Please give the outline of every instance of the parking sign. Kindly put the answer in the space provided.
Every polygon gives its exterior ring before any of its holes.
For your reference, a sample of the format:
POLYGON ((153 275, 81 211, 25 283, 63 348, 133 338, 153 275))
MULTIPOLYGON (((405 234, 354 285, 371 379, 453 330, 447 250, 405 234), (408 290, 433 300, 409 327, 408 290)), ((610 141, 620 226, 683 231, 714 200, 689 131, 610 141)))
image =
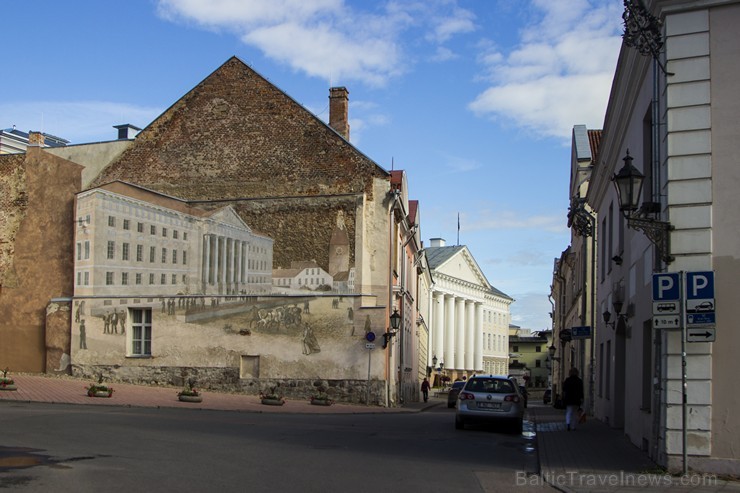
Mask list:
POLYGON ((700 272, 688 272, 686 275, 686 304, 687 326, 713 326, 716 321, 715 312, 714 275, 713 271, 702 271, 700 272))
POLYGON ((680 280, 680 273, 660 273, 658 274, 653 274, 653 314, 656 316, 663 316, 676 315, 680 313, 680 301, 681 297, 680 280))

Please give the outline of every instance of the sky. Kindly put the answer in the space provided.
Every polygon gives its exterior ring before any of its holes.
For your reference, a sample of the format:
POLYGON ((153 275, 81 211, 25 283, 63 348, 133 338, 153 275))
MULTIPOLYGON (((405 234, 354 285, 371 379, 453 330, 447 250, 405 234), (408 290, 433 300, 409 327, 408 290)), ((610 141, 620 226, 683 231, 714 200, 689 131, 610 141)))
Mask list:
POLYGON ((567 223, 572 127, 581 124, 601 129, 620 46, 622 1, 614 0, 133 0, 115 2, 95 0, 33 0, 3 4, 3 89, 0 98, 0 127, 47 132, 76 144, 117 139, 113 125, 128 123, 143 128, 231 57, 236 56, 324 121, 328 121, 328 88, 341 85, 349 89, 350 142, 384 169, 406 170, 411 199, 419 200, 421 235, 427 247, 432 237, 467 246, 491 285, 515 299, 511 307, 512 323, 528 330, 551 329, 549 295, 554 261, 571 242, 567 223))

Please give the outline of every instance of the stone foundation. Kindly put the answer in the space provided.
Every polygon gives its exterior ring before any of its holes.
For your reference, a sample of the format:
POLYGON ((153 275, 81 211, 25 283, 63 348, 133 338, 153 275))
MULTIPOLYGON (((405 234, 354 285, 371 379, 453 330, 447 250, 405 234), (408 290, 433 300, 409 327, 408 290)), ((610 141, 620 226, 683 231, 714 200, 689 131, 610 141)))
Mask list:
MULTIPOLYGON (((269 391, 274 387, 277 393, 289 399, 308 399, 324 390, 333 401, 356 404, 366 404, 367 392, 367 380, 283 379, 239 379, 239 368, 221 367, 196 368, 186 367, 138 367, 73 365, 72 375, 76 377, 96 381, 101 377, 106 384, 116 382, 143 385, 184 387, 190 378, 194 378, 198 389, 252 395, 258 396, 260 392, 269 391)), ((369 405, 385 405, 385 382, 380 380, 370 380, 369 405)))

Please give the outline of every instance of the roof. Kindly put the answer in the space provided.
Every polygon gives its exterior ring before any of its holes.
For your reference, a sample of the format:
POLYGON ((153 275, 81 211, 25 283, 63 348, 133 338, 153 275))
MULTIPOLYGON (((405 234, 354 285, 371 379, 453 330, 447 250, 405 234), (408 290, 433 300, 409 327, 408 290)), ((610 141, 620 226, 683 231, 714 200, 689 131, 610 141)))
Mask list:
POLYGON ((589 143, 589 138, 587 129, 585 125, 575 125, 573 128, 573 133, 574 147, 577 161, 592 161, 592 157, 591 147, 589 143))
POLYGON ((591 151, 592 158, 592 162, 596 162, 598 158, 600 147, 602 134, 602 130, 588 130, 588 139, 591 151))
MULTIPOLYGON (((463 250, 467 250, 467 246, 459 246, 429 247, 424 249, 430 269, 434 271, 450 259, 463 250)), ((492 293, 497 296, 513 300, 511 297, 494 287, 485 279, 487 286, 492 293)))

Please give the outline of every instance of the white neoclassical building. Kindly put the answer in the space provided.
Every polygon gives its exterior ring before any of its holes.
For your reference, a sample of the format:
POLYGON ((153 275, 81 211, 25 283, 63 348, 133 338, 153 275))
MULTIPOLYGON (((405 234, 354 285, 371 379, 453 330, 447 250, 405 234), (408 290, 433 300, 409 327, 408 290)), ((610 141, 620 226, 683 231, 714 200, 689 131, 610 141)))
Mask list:
POLYGON ((490 285, 470 252, 466 246, 446 246, 443 239, 435 238, 430 240, 431 246, 425 249, 434 282, 432 291, 430 353, 437 363, 443 373, 453 379, 478 373, 508 374, 508 331, 512 298, 490 285))

